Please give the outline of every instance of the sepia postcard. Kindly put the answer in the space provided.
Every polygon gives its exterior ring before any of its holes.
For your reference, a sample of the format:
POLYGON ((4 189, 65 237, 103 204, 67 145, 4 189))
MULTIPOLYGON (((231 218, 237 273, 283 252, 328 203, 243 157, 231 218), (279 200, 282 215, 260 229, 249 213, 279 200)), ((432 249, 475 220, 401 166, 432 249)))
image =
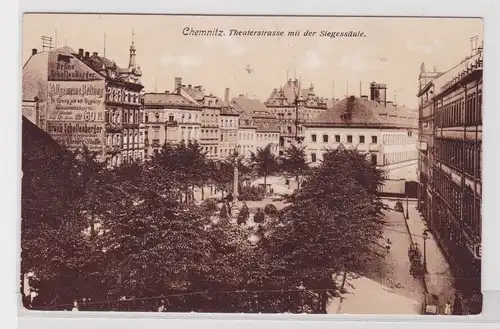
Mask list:
POLYGON ((483 20, 472 18, 126 15, 100 14, 24 14, 22 36, 22 193, 20 295, 25 310, 59 311, 241 313, 382 314, 470 315, 482 312, 481 288, 483 20))

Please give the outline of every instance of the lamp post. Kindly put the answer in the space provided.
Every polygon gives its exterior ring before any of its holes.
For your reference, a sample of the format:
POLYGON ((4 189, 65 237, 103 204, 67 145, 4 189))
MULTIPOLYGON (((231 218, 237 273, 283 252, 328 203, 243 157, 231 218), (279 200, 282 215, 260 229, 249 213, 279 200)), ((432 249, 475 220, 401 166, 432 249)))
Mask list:
POLYGON ((428 232, 429 231, 425 230, 422 235, 423 239, 423 262, 424 272, 427 273, 427 269, 426 254, 426 242, 428 238, 428 232))
POLYGON ((409 214, 408 210, 409 206, 408 195, 406 192, 406 219, 409 219, 409 214))
POLYGON ((238 145, 235 147, 234 154, 234 171, 233 188, 233 192, 234 200, 237 201, 238 201, 238 174, 239 176, 238 169, 238 160, 240 145, 238 145))

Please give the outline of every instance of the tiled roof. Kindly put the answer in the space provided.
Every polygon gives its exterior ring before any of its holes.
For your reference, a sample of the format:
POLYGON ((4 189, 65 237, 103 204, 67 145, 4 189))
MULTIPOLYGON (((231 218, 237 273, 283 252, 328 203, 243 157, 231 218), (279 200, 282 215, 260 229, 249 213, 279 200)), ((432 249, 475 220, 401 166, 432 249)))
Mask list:
POLYGON ((236 109, 231 106, 225 106, 221 108, 221 110, 220 114, 223 115, 238 115, 240 114, 236 109))
POLYGON ((276 122, 269 122, 257 121, 256 123, 256 127, 258 132, 280 132, 280 129, 276 122))
POLYGON ((191 101, 179 94, 169 93, 146 93, 144 96, 144 105, 147 106, 182 106, 194 108, 201 108, 199 104, 191 101))
POLYGON ((276 118, 269 110, 264 103, 257 99, 251 99, 242 97, 232 98, 231 104, 239 113, 244 112, 248 114, 252 115, 252 117, 263 117, 276 118))
POLYGON ((278 89, 274 89, 270 96, 266 102, 267 106, 294 106, 296 97, 299 97, 305 107, 327 107, 326 99, 316 96, 314 92, 314 86, 312 85, 308 88, 304 89, 300 88, 300 84, 297 79, 293 80, 289 79, 286 84, 282 87, 278 89))
POLYGON ((55 48, 57 49, 52 50, 52 52, 61 53, 74 54, 78 53, 75 50, 70 47, 66 46, 62 46, 64 47, 55 48))
POLYGON ((191 97, 197 101, 203 101, 205 94, 204 90, 203 90, 202 86, 182 86, 182 89, 188 93, 191 97))
POLYGON ((239 127, 242 128, 244 127, 249 128, 256 128, 256 126, 252 117, 250 114, 244 112, 240 112, 242 113, 239 113, 239 127))
POLYGON ((327 109, 326 112, 314 119, 307 125, 315 126, 316 125, 349 125, 386 126, 417 127, 417 122, 416 115, 409 109, 403 106, 395 106, 391 103, 387 103, 385 106, 375 101, 359 98, 349 97, 333 104, 331 108, 327 109))

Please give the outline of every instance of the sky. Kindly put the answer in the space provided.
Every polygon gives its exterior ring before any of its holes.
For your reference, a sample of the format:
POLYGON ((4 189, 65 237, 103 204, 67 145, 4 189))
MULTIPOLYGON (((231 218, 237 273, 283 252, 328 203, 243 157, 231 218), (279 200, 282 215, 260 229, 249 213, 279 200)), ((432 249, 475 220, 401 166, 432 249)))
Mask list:
POLYGON ((435 67, 440 72, 450 69, 471 53, 470 37, 478 36, 481 41, 484 33, 482 19, 454 18, 285 17, 185 16, 149 15, 43 14, 26 14, 23 19, 23 37, 22 64, 28 61, 32 47, 41 50, 41 36, 53 37, 53 44, 59 47, 67 45, 77 51, 80 47, 91 53, 96 52, 114 60, 120 67, 128 66, 129 48, 133 37, 137 53, 137 61, 143 73, 142 82, 147 92, 174 90, 174 77, 179 76, 183 78, 183 84, 202 85, 207 92, 223 98, 225 87, 230 88, 231 98, 243 94, 263 100, 268 98, 273 89, 285 84, 288 78, 300 78, 303 87, 314 85, 317 96, 342 98, 348 95, 356 95, 369 93, 369 82, 387 83, 387 99, 416 109, 419 70, 423 61, 428 69, 435 67), (229 36, 229 29, 251 30, 284 31, 284 36, 229 36), (339 32, 348 31, 364 32, 364 37, 332 38, 318 36, 322 30, 339 32), (225 30, 225 36, 187 36, 182 34, 185 28, 196 30, 225 30), (301 36, 288 36, 288 31, 301 30, 301 36), (315 36, 302 36, 307 31, 316 32, 315 36))

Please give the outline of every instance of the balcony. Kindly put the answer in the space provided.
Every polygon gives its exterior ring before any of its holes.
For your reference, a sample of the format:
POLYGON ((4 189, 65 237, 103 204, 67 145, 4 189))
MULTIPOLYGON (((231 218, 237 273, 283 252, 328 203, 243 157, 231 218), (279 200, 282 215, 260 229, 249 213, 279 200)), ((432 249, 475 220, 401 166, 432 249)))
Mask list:
POLYGON ((107 132, 115 133, 117 132, 121 132, 123 129, 123 127, 121 123, 118 123, 112 122, 110 123, 106 123, 105 126, 107 132))
POLYGON ((121 152, 122 147, 119 145, 113 145, 111 146, 106 146, 105 149, 105 153, 110 154, 116 154, 121 152))
POLYGON ((139 123, 123 123, 123 128, 126 129, 138 129, 139 127, 139 123))

